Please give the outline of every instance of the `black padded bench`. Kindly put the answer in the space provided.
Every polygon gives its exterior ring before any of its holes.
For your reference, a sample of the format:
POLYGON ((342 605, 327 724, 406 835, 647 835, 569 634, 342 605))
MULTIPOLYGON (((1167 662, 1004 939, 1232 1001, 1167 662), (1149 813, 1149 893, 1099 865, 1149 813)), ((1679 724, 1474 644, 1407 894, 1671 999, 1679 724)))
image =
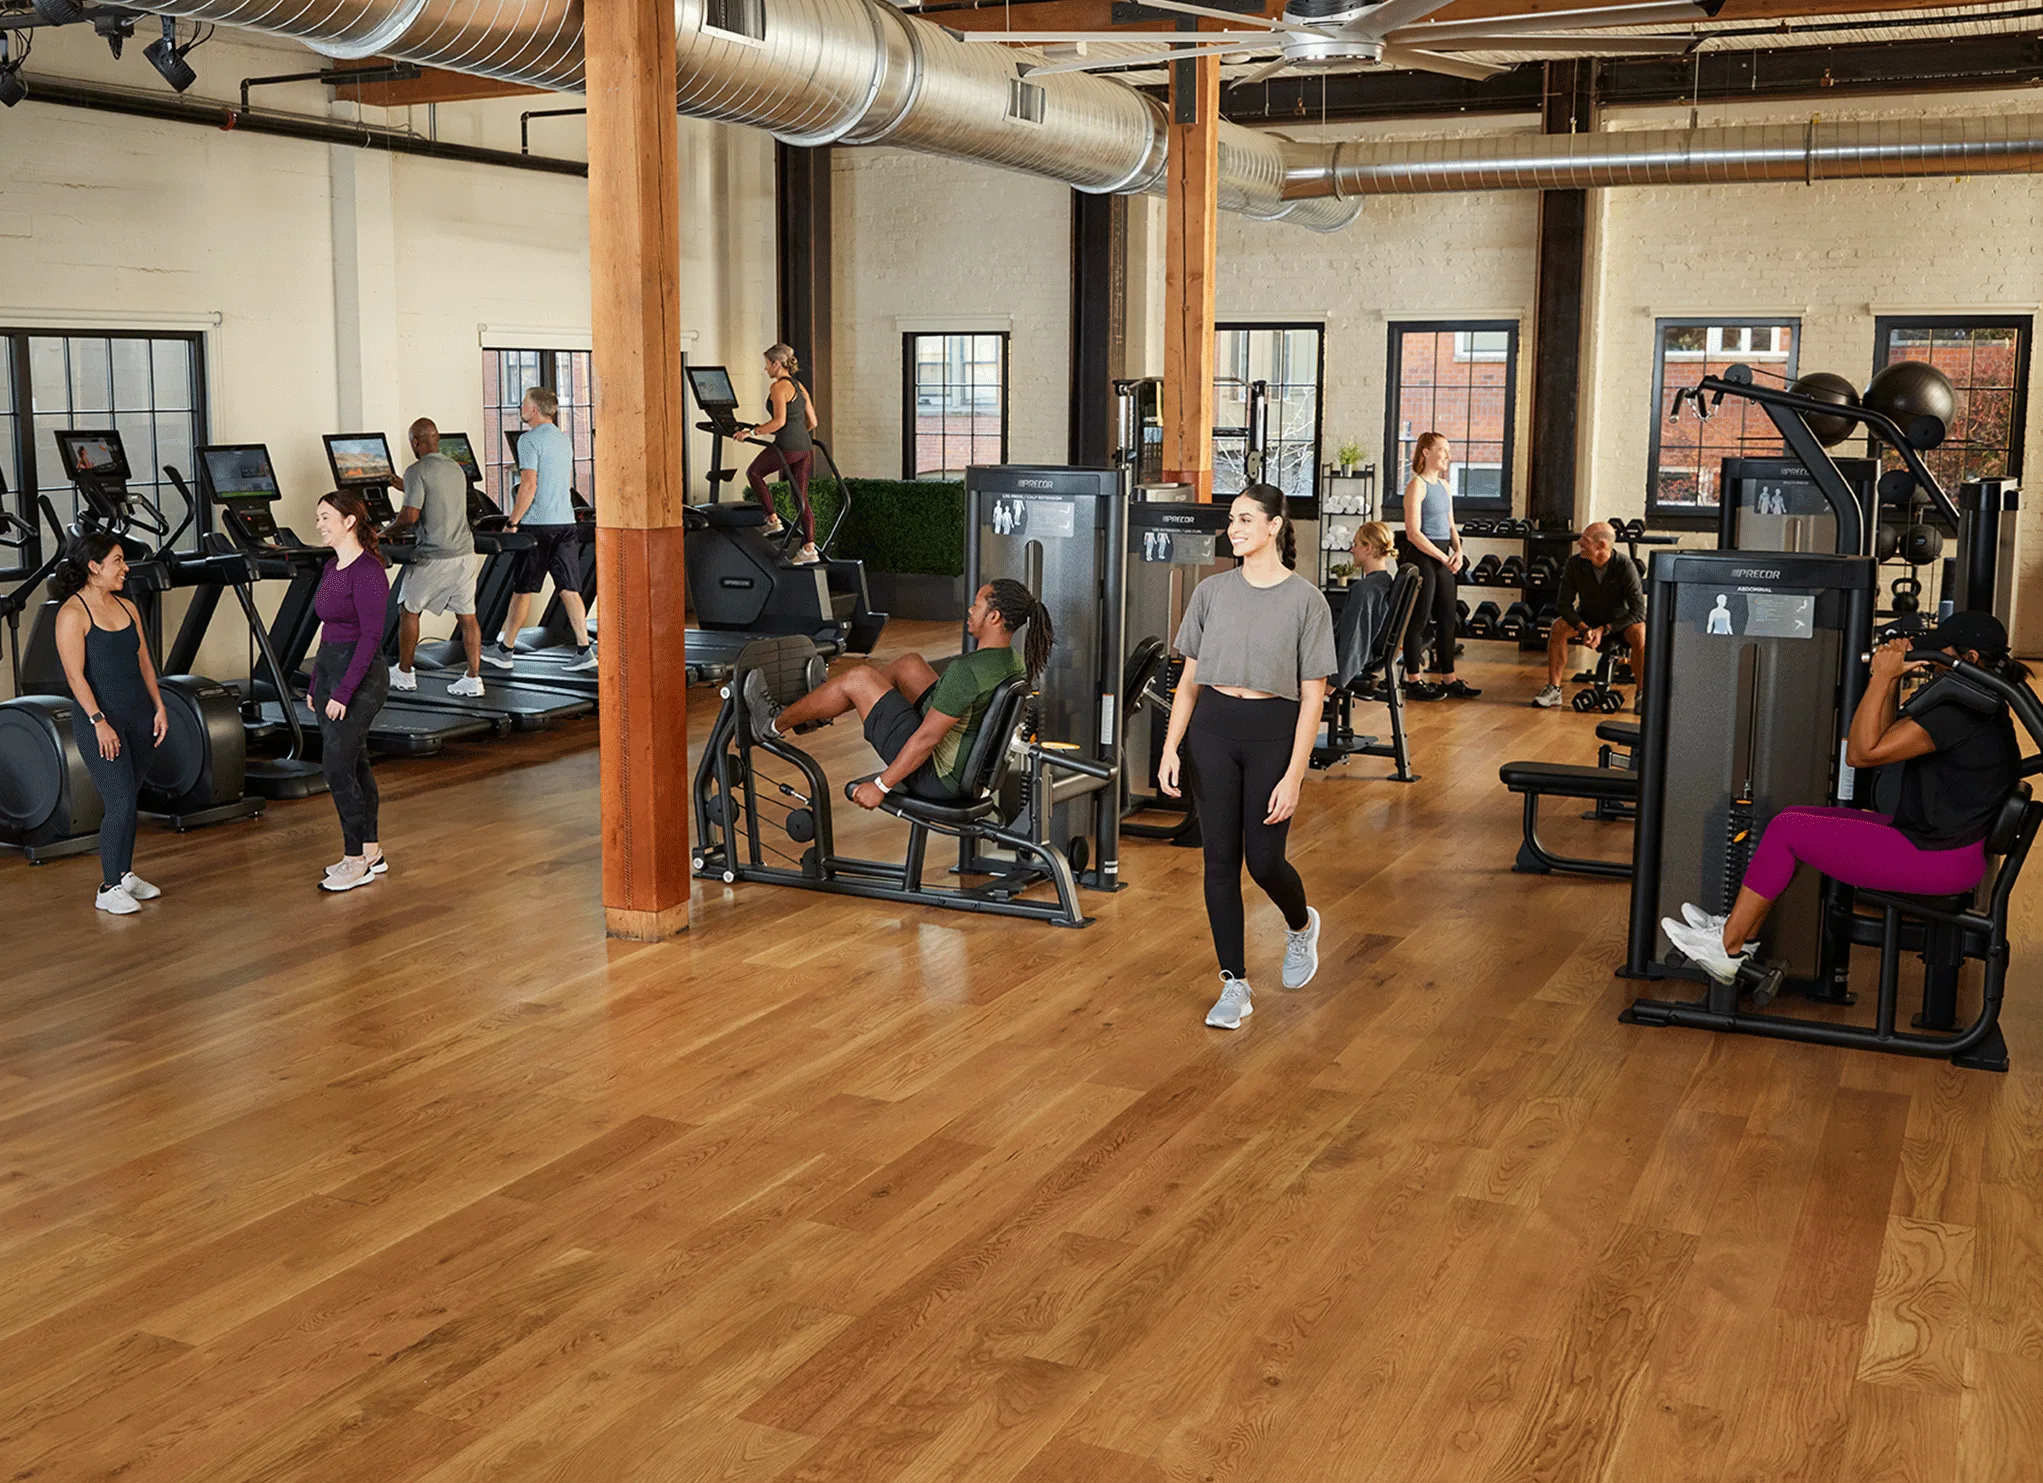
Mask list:
POLYGON ((1639 780, 1635 773, 1612 768, 1533 761, 1515 761, 1500 766, 1499 777, 1508 790, 1525 798, 1522 844, 1513 867, 1516 872, 1544 874, 1559 871, 1625 879, 1633 874, 1630 862, 1555 856, 1538 838, 1538 814, 1540 798, 1553 797, 1588 800, 1597 805, 1637 805, 1639 780))

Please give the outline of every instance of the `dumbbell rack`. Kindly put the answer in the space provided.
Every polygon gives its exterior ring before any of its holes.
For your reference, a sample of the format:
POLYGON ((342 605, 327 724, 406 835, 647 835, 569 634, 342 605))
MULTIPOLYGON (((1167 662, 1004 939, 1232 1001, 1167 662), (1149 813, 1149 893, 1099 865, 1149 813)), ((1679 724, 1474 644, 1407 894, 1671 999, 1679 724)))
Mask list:
MULTIPOLYGON (((1511 619, 1514 607, 1523 606, 1516 633, 1472 631, 1467 615, 1458 625, 1458 637, 1494 641, 1515 641, 1521 650, 1544 650, 1547 630, 1541 626, 1540 615, 1557 601, 1559 572, 1574 539, 1566 532, 1540 532, 1523 520, 1477 518, 1462 524, 1464 550, 1471 552, 1470 564, 1459 577, 1459 587, 1483 590, 1499 588, 1519 593, 1514 602, 1505 606, 1500 618, 1511 619), (1515 548, 1509 557, 1500 557, 1500 565, 1516 559, 1515 575, 1510 578, 1495 577, 1479 580, 1471 576, 1485 556, 1496 555, 1501 547, 1515 548), (1551 566, 1534 566, 1543 557, 1551 558, 1551 566)), ((1483 599, 1471 604, 1471 611, 1481 606, 1483 599)))

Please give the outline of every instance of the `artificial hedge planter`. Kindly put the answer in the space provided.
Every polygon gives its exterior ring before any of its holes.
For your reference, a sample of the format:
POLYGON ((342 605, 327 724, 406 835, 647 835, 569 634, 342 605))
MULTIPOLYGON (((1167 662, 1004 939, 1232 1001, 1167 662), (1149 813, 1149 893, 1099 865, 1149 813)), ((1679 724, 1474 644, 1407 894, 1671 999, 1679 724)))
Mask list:
MULTIPOLYGON (((962 482, 848 479, 852 507, 833 554, 865 562, 873 607, 902 618, 954 619, 962 613, 966 500, 962 482)), ((819 537, 828 534, 842 502, 836 481, 820 477, 810 484, 809 495, 819 537)), ((772 486, 776 505, 784 521, 797 518, 791 490, 783 481, 772 486)))

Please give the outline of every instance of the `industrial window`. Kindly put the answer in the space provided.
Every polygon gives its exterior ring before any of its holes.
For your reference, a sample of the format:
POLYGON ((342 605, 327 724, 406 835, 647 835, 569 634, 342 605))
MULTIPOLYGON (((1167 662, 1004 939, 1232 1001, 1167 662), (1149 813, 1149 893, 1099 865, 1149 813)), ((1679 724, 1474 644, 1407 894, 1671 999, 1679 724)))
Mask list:
POLYGON ((484 429, 478 436, 478 454, 485 464, 487 493, 507 512, 514 504, 518 470, 506 434, 523 429, 520 409, 526 390, 539 386, 552 391, 559 400, 558 424, 570 437, 575 453, 574 489, 585 501, 594 502, 595 479, 591 362, 589 351, 488 349, 484 351, 484 429))
POLYGON ((907 479, 960 480, 968 466, 1005 463, 1007 452, 1009 334, 1000 333, 911 333, 904 335, 904 466, 907 479))
POLYGON ((1317 324, 1220 324, 1216 332, 1213 425, 1214 490, 1217 496, 1230 498, 1252 481, 1248 461, 1254 383, 1261 381, 1267 386, 1266 444, 1261 480, 1276 485, 1293 499, 1315 496, 1320 438, 1323 331, 1317 324))
POLYGON ((1675 393, 1741 362, 1752 367, 1758 385, 1781 387, 1795 380, 1799 341, 1799 320, 1726 318, 1712 321, 1665 319, 1656 321, 1653 414, 1647 476, 1647 515, 1670 525, 1714 524, 1720 500, 1719 479, 1722 460, 1728 457, 1790 457, 1765 410, 1749 401, 1726 399, 1706 421, 1698 418, 1693 407, 1684 405, 1678 420, 1669 420, 1675 393))
MULTIPOLYGON (((0 467, 12 492, 13 513, 36 527, 34 494, 45 493, 66 522, 77 515, 77 494, 64 472, 53 437, 59 429, 111 427, 120 432, 133 475, 129 487, 158 505, 173 528, 184 519, 184 503, 161 470, 168 464, 190 479, 193 447, 206 439, 202 336, 186 332, 96 331, 76 334, 0 329, 0 467)), ((24 573, 45 554, 48 529, 38 527, 35 541, 22 551, 0 548, 0 569, 24 573)), ((196 519, 180 541, 180 549, 196 549, 204 521, 196 519)), ((151 532, 138 530, 137 539, 154 541, 151 532)))
MULTIPOLYGON (((1923 455, 1930 470, 1953 497, 1959 485, 1970 479, 2020 476, 2025 423, 2031 318, 2023 316, 1880 317, 1876 319, 1875 372, 1896 360, 1927 361, 1950 377, 1955 391, 1955 411, 1942 446, 1923 455)), ((1888 449, 1884 455, 1889 466, 1899 466, 1899 458, 1888 449)))
POLYGON ((1417 438, 1431 430, 1448 436, 1455 461, 1449 483, 1457 509, 1508 512, 1511 503, 1516 395, 1515 385, 1519 327, 1517 321, 1395 322, 1389 328, 1385 445, 1387 509, 1397 512, 1417 438))

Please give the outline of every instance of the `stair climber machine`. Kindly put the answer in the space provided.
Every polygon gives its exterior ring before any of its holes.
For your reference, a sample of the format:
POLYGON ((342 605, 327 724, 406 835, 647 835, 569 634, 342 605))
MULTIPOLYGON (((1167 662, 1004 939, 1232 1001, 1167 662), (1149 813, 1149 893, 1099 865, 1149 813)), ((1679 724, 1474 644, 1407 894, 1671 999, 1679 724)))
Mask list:
MULTIPOLYGON (((244 722, 271 736, 290 730, 309 748, 317 747, 318 722, 304 698, 309 677, 309 659, 320 626, 314 603, 331 551, 302 541, 291 529, 278 525, 271 507, 281 497, 270 456, 263 444, 209 445, 196 450, 202 479, 221 530, 213 539, 254 558, 258 576, 290 584, 269 626, 264 660, 253 669, 243 703, 244 722)), ((380 709, 368 732, 371 751, 385 755, 424 756, 438 753, 447 742, 504 734, 507 722, 419 707, 393 697, 380 709)))
MULTIPOLYGON (((54 569, 64 536, 62 524, 46 497, 37 501, 53 538, 49 555, 26 573, 21 583, 0 595, 0 621, 5 621, 15 697, 0 704, 0 846, 20 850, 31 864, 96 850, 104 806, 73 734, 72 696, 23 694, 19 616, 54 569)), ((34 559, 37 551, 34 528, 0 507, 0 563, 34 559)), ((6 493, 4 478, 0 478, 0 506, 4 506, 6 493)))
MULTIPOLYGON (((198 517, 194 506, 174 529, 157 505, 128 486, 133 475, 118 431, 60 429, 53 433, 60 461, 78 493, 78 516, 69 534, 105 531, 119 539, 130 563, 124 593, 136 605, 168 720, 168 733, 153 753, 138 805, 142 814, 163 819, 179 832, 203 825, 261 817, 264 801, 246 790, 246 743, 234 690, 217 681, 184 672, 164 661, 162 597, 167 590, 204 585, 218 577, 220 564, 206 555, 177 551, 177 544, 198 517)), ((59 602, 47 598, 41 606, 23 657, 22 689, 25 693, 69 697, 69 687, 55 641, 59 602)), ((196 655, 179 655, 188 664, 196 655)))
POLYGON ((888 614, 871 611, 862 561, 835 558, 832 552, 851 507, 851 494, 822 439, 812 441, 840 496, 840 509, 828 532, 816 543, 825 560, 809 566, 794 565, 787 552, 800 533, 793 521, 777 541, 765 533, 766 512, 750 500, 721 501, 722 490, 742 472, 723 463, 725 442, 748 442, 736 420, 737 396, 725 367, 686 366, 687 381, 706 419, 696 425, 715 438, 709 481, 710 503, 687 506, 684 518, 688 593, 696 624, 685 633, 687 665, 692 682, 709 682, 727 678, 738 654, 755 638, 788 635, 807 637, 826 658, 843 652, 869 653, 883 631, 888 614))
MULTIPOLYGON (((416 691, 394 692, 408 707, 486 720, 499 732, 547 729, 558 721, 588 714, 593 708, 592 700, 553 689, 541 690, 491 676, 482 697, 451 695, 449 688, 465 671, 465 652, 459 665, 414 671, 416 691)), ((337 487, 347 487, 362 498, 372 521, 380 530, 396 517, 396 504, 390 489, 399 481, 384 434, 327 435, 324 443, 337 487)), ((416 557, 416 536, 408 531, 398 539, 385 541, 381 548, 393 567, 380 650, 395 670, 402 595, 409 566, 416 557)), ((478 539, 486 546, 494 539, 486 534, 478 539)))
MULTIPOLYGON (((520 553, 537 544, 531 534, 507 529, 509 517, 482 488, 483 472, 468 435, 442 432, 439 450, 459 464, 467 481, 468 519, 482 563, 476 590, 476 613, 485 645, 496 640, 508 615, 520 553)), ((552 637, 560 602, 556 595, 538 627, 521 633, 510 672, 489 668, 484 674, 492 695, 501 679, 523 690, 555 692, 587 701, 584 711, 594 708, 600 694, 597 672, 566 668, 577 656, 560 614, 561 634, 552 637)), ((466 655, 458 637, 420 642, 414 657, 417 666, 454 671, 465 669, 466 655)), ((592 519, 584 545, 584 603, 592 605, 595 593, 592 519)), ((579 522, 588 506, 578 499, 576 514, 579 522)), ((510 434, 514 467, 517 435, 510 434)))

